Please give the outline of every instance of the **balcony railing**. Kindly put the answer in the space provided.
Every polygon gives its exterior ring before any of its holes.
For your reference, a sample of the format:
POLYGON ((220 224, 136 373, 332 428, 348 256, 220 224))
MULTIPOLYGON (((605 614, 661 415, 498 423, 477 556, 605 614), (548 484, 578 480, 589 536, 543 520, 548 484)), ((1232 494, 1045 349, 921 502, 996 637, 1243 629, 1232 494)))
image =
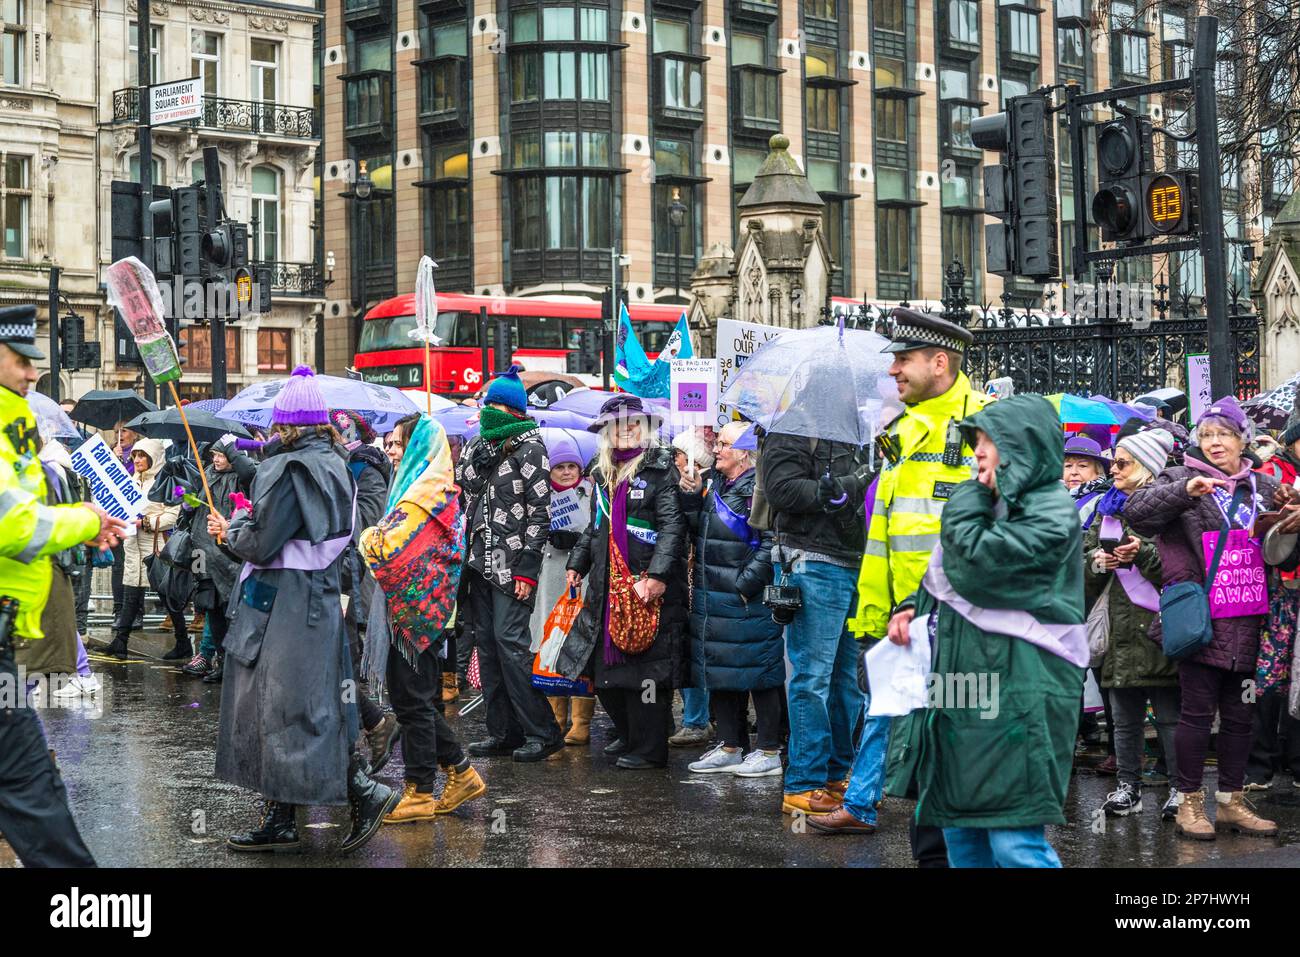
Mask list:
POLYGON ((272 296, 282 296, 319 297, 323 295, 323 277, 317 264, 276 261, 260 261, 254 264, 256 272, 269 271, 272 296))
MULTIPOLYGON (((291 138, 320 139, 320 125, 316 112, 310 107, 294 107, 263 101, 239 100, 205 94, 202 99, 202 115, 198 120, 173 125, 177 127, 197 127, 225 132, 254 135, 271 135, 291 138)), ((139 120, 139 88, 127 88, 113 92, 113 123, 133 123, 139 120)))

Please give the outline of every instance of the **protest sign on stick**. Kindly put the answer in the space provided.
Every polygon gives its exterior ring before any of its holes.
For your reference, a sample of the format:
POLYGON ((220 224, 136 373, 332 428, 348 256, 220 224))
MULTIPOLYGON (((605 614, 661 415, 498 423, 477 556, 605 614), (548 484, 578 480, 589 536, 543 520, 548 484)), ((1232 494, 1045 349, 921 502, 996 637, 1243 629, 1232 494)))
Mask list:
POLYGON ((99 435, 95 435, 81 444, 72 454, 73 469, 88 481, 95 502, 111 516, 127 522, 127 535, 135 533, 134 521, 141 515, 147 503, 145 493, 135 485, 125 467, 99 435))

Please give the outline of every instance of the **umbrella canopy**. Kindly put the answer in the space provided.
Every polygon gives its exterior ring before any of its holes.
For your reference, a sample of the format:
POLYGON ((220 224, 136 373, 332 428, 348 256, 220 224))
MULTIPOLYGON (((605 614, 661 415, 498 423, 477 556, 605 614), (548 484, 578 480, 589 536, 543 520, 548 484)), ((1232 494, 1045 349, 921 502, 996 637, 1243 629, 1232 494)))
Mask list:
POLYGON ((63 438, 74 439, 84 439, 85 435, 79 431, 73 422, 59 404, 49 397, 33 390, 26 395, 27 401, 37 420, 38 432, 43 442, 47 442, 63 438))
POLYGON ((1083 426, 1094 425, 1113 427, 1112 432, 1131 418, 1138 418, 1148 421, 1154 418, 1154 411, 1150 406, 1119 403, 1104 396, 1084 397, 1061 393, 1045 396, 1058 411, 1060 420, 1068 431, 1081 431, 1083 426))
POLYGON ((529 409, 529 415, 541 426, 585 431, 587 427, 594 419, 571 411, 553 411, 549 409, 529 409))
MULTIPOLYGON (((167 439, 180 445, 186 445, 188 440, 179 410, 173 407, 157 411, 144 413, 128 422, 125 426, 144 436, 160 440, 167 439)), ((195 442, 215 442, 228 433, 240 438, 251 438, 251 434, 241 425, 219 418, 190 404, 184 409, 195 442)))
POLYGON ((579 453, 585 460, 584 464, 589 464, 596 454, 599 444, 599 435, 584 430, 577 430, 562 428, 552 428, 544 427, 539 430, 549 453, 553 450, 554 443, 562 439, 567 439, 577 447, 579 453))
POLYGON ((428 410, 435 412, 454 407, 457 403, 436 394, 429 394, 421 390, 401 390, 418 408, 420 412, 428 410))
POLYGON ((477 436, 479 430, 478 419, 481 409, 456 405, 450 408, 435 411, 432 417, 446 432, 450 437, 459 437, 468 441, 477 436))
POLYGON ((185 406, 187 413, 191 410, 197 409, 214 414, 218 412, 228 403, 229 399, 212 398, 189 403, 185 406))
POLYGON ((1261 393, 1242 403, 1242 408, 1257 425, 1269 429, 1284 429, 1295 403, 1297 386, 1300 385, 1300 373, 1297 373, 1282 384, 1268 391, 1261 393))
POLYGON ((761 345, 730 380, 721 401, 771 432, 799 435, 860 446, 869 444, 884 425, 902 410, 895 383, 887 374, 894 356, 880 352, 890 341, 875 332, 827 327, 790 331, 761 345))
POLYGON ((73 420, 99 429, 108 430, 143 413, 158 410, 158 406, 142 397, 132 390, 93 390, 84 394, 73 408, 70 416, 73 420))
POLYGON ((1170 387, 1150 391, 1139 396, 1134 400, 1134 404, 1144 404, 1142 400, 1152 400, 1157 403, 1163 403, 1168 406, 1167 418, 1171 419, 1188 408, 1188 400, 1185 392, 1176 388, 1170 387))
POLYGON ((606 391, 584 388, 577 389, 554 401, 547 408, 547 412, 567 411, 575 413, 593 421, 599 414, 601 406, 616 393, 606 391))
MULTIPOLYGON (((388 386, 325 375, 315 375, 313 379, 330 411, 347 410, 356 412, 366 419, 377 433, 382 434, 391 431, 396 422, 409 415, 424 411, 404 393, 388 386)), ((286 378, 256 383, 245 388, 219 411, 219 418, 265 429, 271 427, 274 401, 290 379, 286 378)))

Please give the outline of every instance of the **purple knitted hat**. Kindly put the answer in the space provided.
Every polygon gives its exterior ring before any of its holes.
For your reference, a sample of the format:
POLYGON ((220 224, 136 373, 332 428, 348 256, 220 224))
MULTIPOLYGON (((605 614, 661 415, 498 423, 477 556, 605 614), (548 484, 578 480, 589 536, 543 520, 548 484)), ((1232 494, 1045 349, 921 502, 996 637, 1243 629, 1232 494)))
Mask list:
POLYGON ((272 423, 276 425, 325 425, 330 423, 327 408, 319 388, 315 383, 313 370, 304 364, 297 367, 274 401, 272 423))

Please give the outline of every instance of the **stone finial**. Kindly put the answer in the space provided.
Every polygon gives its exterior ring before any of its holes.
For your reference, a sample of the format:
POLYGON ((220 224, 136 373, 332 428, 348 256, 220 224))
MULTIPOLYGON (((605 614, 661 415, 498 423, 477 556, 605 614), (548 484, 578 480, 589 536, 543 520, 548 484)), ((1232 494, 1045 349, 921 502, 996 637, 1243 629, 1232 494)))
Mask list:
POLYGON ((761 206, 793 207, 802 210, 821 210, 825 203, 808 182, 807 177, 789 153, 789 137, 777 132, 769 140, 770 152, 755 175, 743 198, 737 205, 738 211, 761 206))

